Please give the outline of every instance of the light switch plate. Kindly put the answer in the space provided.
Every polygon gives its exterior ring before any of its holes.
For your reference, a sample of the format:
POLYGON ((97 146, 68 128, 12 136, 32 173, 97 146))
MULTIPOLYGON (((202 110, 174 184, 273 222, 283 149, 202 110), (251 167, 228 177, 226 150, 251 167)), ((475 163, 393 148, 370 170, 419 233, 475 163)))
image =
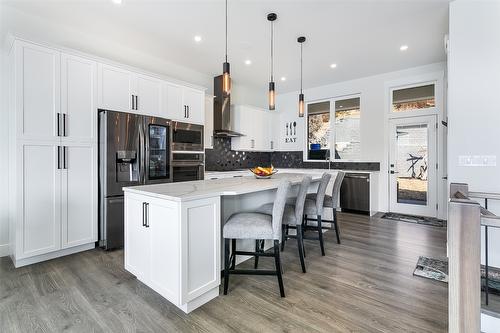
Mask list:
POLYGON ((495 167, 496 165, 496 155, 460 155, 459 158, 459 166, 474 167, 495 167))

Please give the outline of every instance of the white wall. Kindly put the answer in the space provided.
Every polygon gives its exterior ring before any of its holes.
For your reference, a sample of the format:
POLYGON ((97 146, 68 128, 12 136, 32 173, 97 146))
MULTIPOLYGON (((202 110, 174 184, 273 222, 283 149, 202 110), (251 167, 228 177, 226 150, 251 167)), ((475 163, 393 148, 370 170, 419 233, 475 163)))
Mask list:
MULTIPOLYGON (((455 1, 450 4, 450 49, 448 59, 448 115, 449 119, 448 158, 449 182, 467 182, 471 191, 479 191, 500 193, 500 108, 500 25, 500 3, 489 1, 455 1), (460 166, 458 162, 460 155, 496 155, 498 160, 496 167, 470 167, 460 166)), ((500 267, 500 230, 489 229, 489 243, 490 265, 500 267)), ((500 327, 500 319, 482 315, 482 329, 486 332, 495 332, 494 327, 500 327)), ((489 209, 500 216, 500 202, 491 203, 489 209)))
MULTIPOLYGON (((349 81, 307 89, 304 91, 306 102, 341 96, 356 94, 361 94, 361 119, 360 123, 361 137, 361 161, 372 162, 380 162, 379 195, 379 211, 388 212, 388 146, 389 142, 388 123, 389 106, 388 85, 395 81, 399 82, 416 83, 419 77, 428 76, 444 76, 445 63, 437 63, 428 65, 349 81)), ((305 131, 305 118, 298 118, 298 92, 278 95, 276 103, 280 118, 279 130, 280 130, 279 150, 286 151, 303 151, 304 147, 305 131), (297 141, 293 143, 284 143, 285 122, 297 121, 297 141)), ((440 197, 441 207, 439 217, 444 218, 446 210, 442 209, 445 205, 445 196, 443 193, 440 197)), ((440 142, 442 142, 443 130, 440 125, 440 142)))

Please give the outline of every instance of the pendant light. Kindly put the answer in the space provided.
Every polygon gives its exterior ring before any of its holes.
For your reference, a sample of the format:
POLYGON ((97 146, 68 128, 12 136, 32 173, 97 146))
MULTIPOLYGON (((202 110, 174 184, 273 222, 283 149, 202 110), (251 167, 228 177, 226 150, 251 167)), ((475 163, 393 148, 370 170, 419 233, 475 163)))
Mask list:
POLYGON ((228 61, 227 51, 228 47, 227 48, 228 42, 228 11, 227 0, 225 2, 225 61, 223 64, 223 69, 222 88, 223 94, 227 96, 230 95, 231 87, 230 66, 230 65, 228 61))
POLYGON ((304 117, 304 95, 302 90, 303 86, 303 44, 306 40, 306 38, 302 36, 303 37, 298 37, 297 41, 300 45, 300 84, 299 103, 298 105, 299 109, 299 117, 304 117))
POLYGON ((269 97, 269 110, 275 110, 275 93, 274 70, 274 62, 273 64, 274 58, 274 22, 277 18, 277 14, 273 13, 269 13, 267 16, 268 21, 272 22, 271 23, 271 64, 270 69, 271 67, 271 72, 269 86, 268 99, 269 97))

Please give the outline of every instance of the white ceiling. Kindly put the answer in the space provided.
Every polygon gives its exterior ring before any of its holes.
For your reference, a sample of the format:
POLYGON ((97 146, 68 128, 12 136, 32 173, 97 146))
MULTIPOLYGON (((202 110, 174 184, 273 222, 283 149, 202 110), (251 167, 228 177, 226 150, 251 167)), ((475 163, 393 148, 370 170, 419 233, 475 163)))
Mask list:
MULTIPOLYGON (((275 73, 278 93, 297 90, 299 83, 299 48, 296 38, 302 35, 308 37, 304 47, 304 86, 307 88, 432 63, 445 60, 443 38, 448 30, 448 0, 379 1, 249 0, 229 0, 229 57, 233 79, 240 84, 265 91, 269 77, 269 42, 270 27, 265 15, 270 12, 276 12, 279 18, 275 23, 275 73), (410 46, 406 52, 400 52, 399 47, 404 44, 410 46), (252 65, 247 67, 244 63, 245 59, 251 59, 252 65), (337 63, 336 70, 329 67, 330 63, 337 63), (284 82, 279 81, 282 76, 288 79, 284 82)), ((123 0, 122 5, 114 5, 111 0, 22 1, 4 0, 4 3, 30 15, 40 16, 53 22, 101 39, 109 40, 212 76, 221 73, 224 53, 224 0, 177 1, 169 0, 123 0), (202 35, 202 42, 194 43, 194 35, 202 35)), ((66 46, 71 46, 71 41, 66 41, 66 46)))

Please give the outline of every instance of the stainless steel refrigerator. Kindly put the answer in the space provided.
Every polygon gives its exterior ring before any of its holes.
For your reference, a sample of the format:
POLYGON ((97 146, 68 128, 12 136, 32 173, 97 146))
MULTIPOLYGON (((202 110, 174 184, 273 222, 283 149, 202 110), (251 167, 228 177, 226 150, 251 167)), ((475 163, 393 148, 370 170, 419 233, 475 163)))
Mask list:
POLYGON ((123 247, 124 241, 124 202, 123 187, 150 184, 172 182, 171 155, 171 121, 166 119, 121 112, 99 110, 99 245, 106 249, 113 249, 123 247))

